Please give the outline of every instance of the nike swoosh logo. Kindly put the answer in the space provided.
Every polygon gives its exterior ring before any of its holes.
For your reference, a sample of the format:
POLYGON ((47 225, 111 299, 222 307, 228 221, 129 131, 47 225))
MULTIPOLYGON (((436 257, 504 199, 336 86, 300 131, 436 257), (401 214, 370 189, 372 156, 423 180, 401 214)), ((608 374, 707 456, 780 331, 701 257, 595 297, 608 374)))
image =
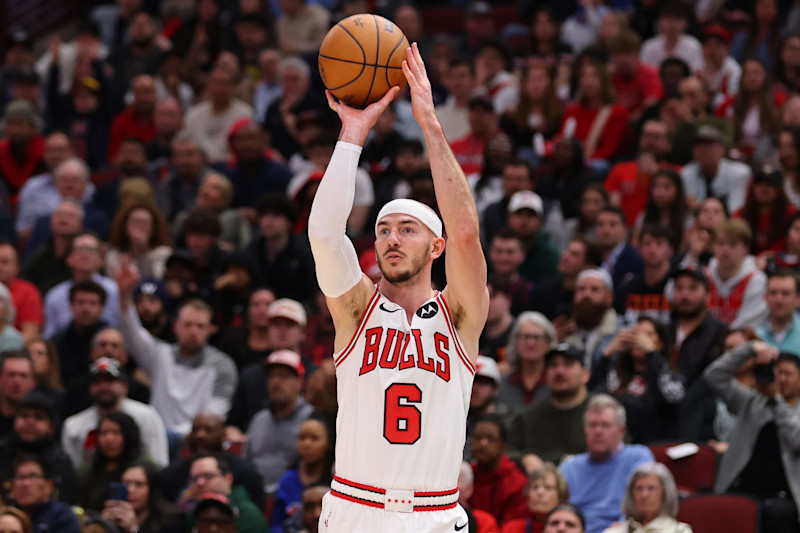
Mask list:
POLYGON ((460 531, 465 528, 468 524, 469 523, 466 523, 460 526, 457 524, 455 524, 455 531, 460 531))
POLYGON ((390 310, 384 306, 384 303, 381 303, 379 306, 380 309, 386 312, 391 313, 396 312, 401 310, 398 308, 390 310))

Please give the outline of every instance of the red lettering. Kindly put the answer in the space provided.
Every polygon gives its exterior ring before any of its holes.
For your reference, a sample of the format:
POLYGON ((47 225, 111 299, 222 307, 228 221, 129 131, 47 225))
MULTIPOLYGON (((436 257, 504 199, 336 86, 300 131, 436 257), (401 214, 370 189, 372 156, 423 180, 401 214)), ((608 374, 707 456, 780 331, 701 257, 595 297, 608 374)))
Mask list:
POLYGON ((381 327, 369 328, 365 333, 366 343, 362 362, 362 366, 359 375, 362 375, 375 369, 378 362, 378 354, 383 331, 381 327))
POLYGON ((436 365, 436 374, 447 383, 450 379, 449 358, 449 354, 447 351, 449 348, 449 338, 441 333, 437 332, 434 335, 436 351, 441 360, 441 363, 436 365))
POLYGON ((397 366, 404 348, 407 343, 406 335, 402 332, 392 329, 388 329, 388 336, 383 348, 379 364, 381 368, 393 369, 397 366), (393 339, 394 341, 394 350, 392 354, 391 348, 393 339))
POLYGON ((413 329, 412 333, 414 337, 417 353, 417 367, 424 370, 431 372, 435 372, 433 359, 426 359, 423 352, 422 342, 421 335, 421 331, 417 329, 413 329))

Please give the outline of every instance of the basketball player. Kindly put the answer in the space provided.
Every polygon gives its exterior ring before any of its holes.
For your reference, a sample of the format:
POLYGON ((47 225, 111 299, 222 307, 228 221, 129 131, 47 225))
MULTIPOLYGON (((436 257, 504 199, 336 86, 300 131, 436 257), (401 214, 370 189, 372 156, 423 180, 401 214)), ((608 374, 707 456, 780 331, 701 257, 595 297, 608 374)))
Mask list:
POLYGON ((317 192, 310 215, 309 232, 320 287, 326 296, 336 329, 334 359, 338 384, 338 409, 335 478, 323 502, 319 531, 340 533, 409 532, 419 533, 463 531, 468 516, 458 504, 457 484, 465 438, 466 419, 478 350, 478 338, 487 316, 486 265, 480 243, 477 211, 467 182, 447 142, 434 110, 431 87, 416 43, 407 50, 403 70, 410 86, 413 112, 425 135, 438 205, 447 231, 446 269, 448 285, 441 293, 431 288, 431 264, 446 248, 442 222, 431 208, 409 199, 393 200, 383 207, 377 217, 375 251, 383 277, 377 287, 359 268, 356 252, 344 232, 353 200, 355 175, 361 149, 371 128, 400 89, 395 88, 361 112, 337 102, 328 94, 329 105, 343 121, 339 141, 317 192))

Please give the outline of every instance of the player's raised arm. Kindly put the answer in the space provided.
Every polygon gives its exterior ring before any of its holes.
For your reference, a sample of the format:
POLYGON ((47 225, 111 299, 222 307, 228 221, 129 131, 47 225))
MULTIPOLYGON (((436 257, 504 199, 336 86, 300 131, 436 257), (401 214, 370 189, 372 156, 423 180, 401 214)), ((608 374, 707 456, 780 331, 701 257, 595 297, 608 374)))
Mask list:
POLYGON ((309 218, 308 233, 315 264, 319 286, 326 298, 336 329, 335 351, 341 350, 352 335, 374 289, 374 285, 368 277, 361 272, 355 250, 345 233, 347 220, 353 205, 355 186, 355 177, 361 150, 372 127, 398 92, 399 88, 392 88, 382 99, 363 110, 355 109, 334 100, 330 93, 326 93, 330 107, 338 114, 342 122, 339 140, 315 196, 309 218))
POLYGON ((408 81, 411 93, 413 113, 423 132, 430 157, 430 164, 438 206, 444 223, 447 238, 446 261, 447 286, 445 294, 463 341, 472 357, 476 359, 478 338, 485 323, 488 307, 488 293, 486 288, 487 268, 480 242, 479 221, 473 197, 465 176, 446 139, 434 108, 431 87, 417 44, 415 42, 406 52, 406 60, 403 65, 403 71, 408 81))

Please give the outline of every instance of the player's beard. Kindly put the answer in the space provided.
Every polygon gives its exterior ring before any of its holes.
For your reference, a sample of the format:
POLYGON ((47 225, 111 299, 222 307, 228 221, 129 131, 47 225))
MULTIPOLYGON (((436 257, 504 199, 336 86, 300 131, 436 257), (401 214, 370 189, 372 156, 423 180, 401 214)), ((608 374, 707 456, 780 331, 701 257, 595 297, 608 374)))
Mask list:
POLYGON ((422 271, 426 264, 424 256, 414 257, 411 258, 412 264, 408 269, 392 273, 388 273, 384 267, 382 258, 378 255, 378 265, 383 275, 384 279, 394 285, 402 285, 417 277, 418 274, 422 271))

